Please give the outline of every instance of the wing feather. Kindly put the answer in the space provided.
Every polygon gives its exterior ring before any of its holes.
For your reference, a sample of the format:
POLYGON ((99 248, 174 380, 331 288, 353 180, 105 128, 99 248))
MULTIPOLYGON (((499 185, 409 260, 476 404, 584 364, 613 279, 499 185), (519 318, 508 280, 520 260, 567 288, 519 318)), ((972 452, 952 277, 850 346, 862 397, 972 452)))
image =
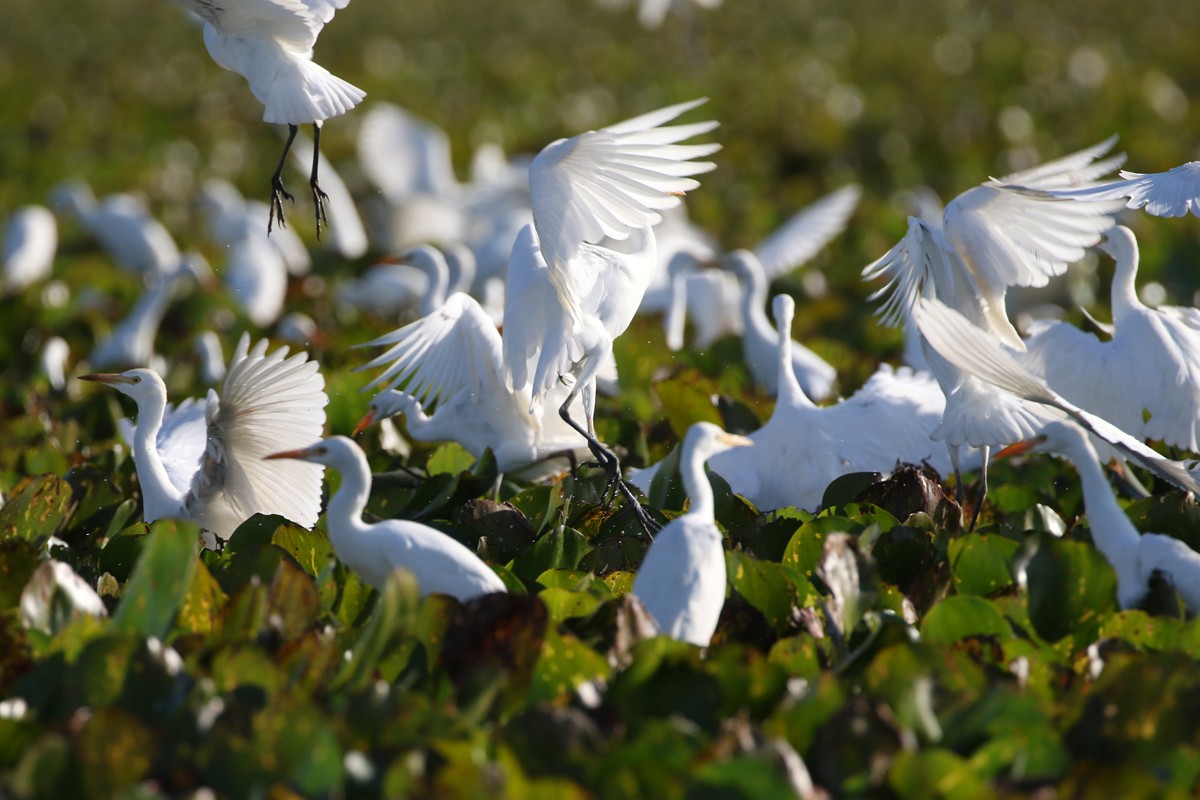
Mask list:
POLYGON ((763 267, 769 281, 784 275, 810 259, 844 229, 860 198, 861 190, 857 184, 850 184, 827 195, 798 211, 777 230, 759 244, 754 251, 763 267))

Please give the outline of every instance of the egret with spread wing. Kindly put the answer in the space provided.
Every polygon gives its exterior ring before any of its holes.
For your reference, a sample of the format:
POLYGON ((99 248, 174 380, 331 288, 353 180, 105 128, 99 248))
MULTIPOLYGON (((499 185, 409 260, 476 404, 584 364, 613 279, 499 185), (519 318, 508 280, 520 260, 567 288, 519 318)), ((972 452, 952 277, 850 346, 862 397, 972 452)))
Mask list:
POLYGON ((300 124, 312 124, 314 133, 313 152, 310 180, 318 239, 322 224, 327 222, 325 208, 326 195, 317 182, 322 121, 348 112, 366 96, 362 90, 335 76, 312 61, 313 47, 319 34, 337 10, 348 6, 348 0, 176 0, 179 4, 204 19, 204 42, 215 63, 246 78, 255 97, 264 104, 264 122, 288 125, 289 134, 277 168, 272 176, 268 232, 276 219, 284 226, 283 199, 294 200, 282 183, 282 172, 300 124))
MULTIPOLYGON (((481 595, 507 591, 499 577, 467 547, 443 533, 418 522, 406 520, 387 520, 373 524, 364 522, 362 517, 371 489, 371 473, 365 454, 351 439, 336 435, 303 449, 276 452, 263 456, 269 460, 296 460, 329 467, 341 473, 342 482, 329 502, 326 517, 329 538, 339 559, 361 576, 364 581, 375 588, 382 588, 391 570, 401 566, 414 574, 422 596, 432 593, 446 594, 465 602, 481 595)), ((314 503, 320 500, 319 482, 311 498, 314 503)))
POLYGON ((281 515, 303 526, 312 527, 319 514, 322 469, 306 464, 273 464, 262 461, 266 455, 295 442, 317 440, 323 432, 327 399, 318 365, 301 352, 288 358, 286 346, 268 354, 266 339, 249 348, 249 335, 242 335, 227 371, 220 398, 211 389, 205 401, 186 401, 168 414, 166 386, 156 371, 141 368, 119 373, 86 375, 83 379, 108 384, 137 403, 137 425, 130 433, 146 522, 167 518, 193 521, 216 539, 205 536, 208 544, 228 539, 240 524, 256 513, 281 515))

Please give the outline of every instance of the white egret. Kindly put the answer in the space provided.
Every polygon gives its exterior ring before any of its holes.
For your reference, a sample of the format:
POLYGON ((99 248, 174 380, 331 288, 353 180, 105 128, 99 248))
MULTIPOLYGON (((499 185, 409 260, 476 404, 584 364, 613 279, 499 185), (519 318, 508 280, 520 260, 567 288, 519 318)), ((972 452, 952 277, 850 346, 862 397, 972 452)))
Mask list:
POLYGON ((459 291, 467 291, 474 281, 475 271, 474 254, 462 244, 446 245, 443 250, 426 243, 410 247, 371 266, 364 275, 356 281, 342 285, 339 295, 340 301, 382 315, 400 315, 415 305, 421 317, 431 314, 443 305, 449 295, 459 291))
POLYGON ((289 134, 278 165, 272 176, 268 233, 275 219, 284 227, 283 199, 294 200, 283 186, 282 172, 300 124, 312 124, 314 133, 313 155, 309 183, 313 196, 317 238, 326 219, 325 194, 318 182, 320 136, 323 121, 348 112, 366 96, 362 90, 335 76, 312 61, 313 47, 319 34, 338 9, 345 8, 350 0, 222 0, 175 0, 204 20, 204 39, 207 50, 218 66, 245 76, 253 95, 264 105, 264 122, 288 125, 289 134))
POLYGON ((114 327, 107 338, 98 343, 87 358, 89 365, 96 370, 114 366, 128 367, 153 365, 155 339, 166 312, 185 282, 189 280, 207 281, 212 272, 202 254, 189 252, 183 255, 173 271, 154 273, 150 285, 145 288, 125 318, 114 327))
MULTIPOLYGON (((853 472, 891 472, 898 463, 928 464, 944 475, 950 468, 946 450, 930 438, 941 420, 945 399, 936 382, 928 374, 884 365, 851 397, 829 406, 816 406, 802 391, 792 368, 790 327, 795 303, 789 295, 777 295, 772 306, 779 325, 776 362, 780 387, 773 415, 762 427, 747 436, 754 446, 718 454, 709 461, 710 467, 727 480, 734 491, 750 500, 756 507, 765 510, 793 506, 809 510, 818 509, 827 486, 838 476, 853 472)), ((634 473, 629 481, 647 493, 659 465, 634 473)))
MULTIPOLYGON (((740 248, 726 256, 726 262, 741 284, 741 309, 744 322, 744 330, 742 335, 743 357, 755 383, 771 394, 777 394, 779 385, 778 347, 777 340, 782 331, 777 331, 766 315, 767 285, 766 274, 754 253, 740 248)), ((837 382, 836 370, 817 354, 793 340, 792 345, 792 371, 805 394, 814 401, 826 400, 836 394, 837 382)), ((786 332, 790 336, 790 326, 786 332)))
POLYGON ((28 286, 49 277, 57 248, 57 225, 52 212, 42 206, 30 205, 20 209, 12 215, 5 227, 2 248, 3 272, 3 283, 0 289, 4 294, 18 293, 28 286))
POLYGON ((203 330, 196 334, 194 341, 194 349, 199 362, 199 369, 202 382, 207 385, 215 385, 223 380, 226 372, 226 366, 222 346, 219 338, 213 330, 203 330))
POLYGON ((280 254, 264 236, 249 235, 238 239, 226 248, 226 259, 223 271, 223 283, 236 303, 255 326, 264 329, 274 324, 282 314, 288 286, 288 274, 286 265, 280 254))
POLYGON ((689 511, 672 520, 659 531, 647 552, 635 578, 632 592, 651 615, 660 632, 674 639, 705 647, 709 644, 718 622, 726 591, 726 570, 723 537, 714 520, 714 495, 703 465, 710 457, 735 447, 751 445, 750 439, 727 433, 711 423, 701 422, 692 426, 686 434, 680 459, 680 472, 689 500, 689 511))
MULTIPOLYGON (((697 268, 707 259, 690 260, 682 258, 670 266, 671 304, 667 311, 668 344, 674 349, 681 349, 684 312, 696 327, 694 346, 703 350, 725 334, 741 335, 748 329, 756 343, 748 346, 762 353, 761 373, 754 371, 756 380, 773 386, 774 362, 774 335, 758 323, 766 321, 764 310, 768 285, 806 263, 845 229, 861 195, 861 188, 851 183, 824 196, 796 212, 776 230, 749 251, 753 258, 739 258, 744 268, 735 281, 727 274, 697 268), (757 311, 747 311, 748 294, 756 294, 757 311), (751 314, 757 315, 753 323, 749 318, 751 314)), ((827 376, 833 371, 826 365, 823 371, 827 376)), ((718 260, 714 254, 708 261, 718 260)))
POLYGON ((1118 503, 1104 475, 1097 453, 1084 429, 1069 421, 1049 422, 1036 437, 1000 451, 1004 456, 1032 450, 1057 454, 1071 460, 1079 473, 1093 542, 1116 571, 1118 602, 1122 608, 1137 606, 1145 598, 1153 572, 1159 571, 1169 578, 1192 613, 1200 610, 1200 555, 1182 541, 1160 534, 1139 534, 1118 503))
POLYGON ((1136 239, 1130 229, 1117 225, 1097 247, 1112 256, 1116 264, 1111 291, 1113 322, 1110 341, 1104 341, 1065 322, 1037 323, 1026 341, 1028 352, 1021 364, 1044 377, 1050 386, 1068 400, 1100 416, 1129 433, 1193 451, 1200 451, 1200 331, 1172 314, 1146 307, 1138 298, 1135 284, 1139 258, 1136 239))
POLYGON ((80 180, 72 180, 57 186, 51 193, 51 205, 77 218, 121 269, 152 279, 153 275, 174 271, 180 260, 180 251, 174 239, 161 222, 152 216, 142 200, 130 194, 112 194, 98 202, 89 185, 80 180))
MULTIPOLYGON (((870 299, 886 298, 877 313, 886 325, 907 323, 919 298, 933 296, 970 318, 981 330, 1019 350, 1025 346, 1007 316, 1005 297, 1009 286, 1043 286, 1099 241, 1121 204, 1116 201, 1073 202, 1051 196, 1044 189, 1085 184, 1112 167, 1116 160, 1096 161, 1116 140, 1112 139, 1068 156, 998 180, 994 179, 961 194, 947 205, 940 223, 910 217, 907 235, 889 251, 862 271, 866 280, 882 278, 888 281, 870 299)), ((924 356, 947 397, 944 421, 934 435, 946 443, 959 478, 959 450, 967 444, 983 448, 980 496, 985 494, 989 448, 1032 436, 1048 420, 1040 410, 1019 402, 968 375, 927 348, 924 356)))
MULTIPOLYGON (((376 421, 404 412, 410 435, 421 441, 457 441, 477 457, 490 447, 502 472, 516 472, 558 454, 586 452, 587 440, 555 415, 532 411, 528 387, 509 391, 501 335, 479 303, 465 293, 455 293, 436 311, 390 334, 370 342, 367 346, 391 345, 387 351, 358 369, 388 368, 367 386, 403 386, 404 392, 386 391, 379 393, 355 433, 376 421)), ((554 399, 564 398, 569 388, 561 385, 552 388, 554 399)))
POLYGON ((39 361, 40 370, 46 377, 52 390, 61 391, 65 389, 66 383, 67 364, 70 352, 68 343, 62 338, 58 336, 52 336, 47 338, 43 344, 39 361))
MULTIPOLYGON (((468 548, 445 534, 419 522, 393 519, 371 524, 361 519, 371 490, 371 474, 367 458, 356 443, 346 437, 334 436, 303 449, 273 453, 265 458, 298 460, 326 466, 339 472, 342 477, 340 486, 328 503, 326 523, 330 541, 338 558, 357 573, 368 584, 378 589, 383 587, 390 572, 397 567, 407 569, 416 577, 422 597, 432 593, 446 594, 465 602, 482 595, 507 591, 501 579, 468 548)), ((319 501, 319 485, 311 499, 319 501)))
POLYGON ((1200 494, 1200 482, 1183 463, 1168 459, 1145 445, 1143 441, 1101 417, 1077 406, 1050 387, 1045 379, 1025 368, 1018 360, 1019 354, 1011 351, 953 309, 932 298, 922 298, 917 305, 915 319, 931 351, 971 376, 997 387, 1021 402, 1032 402, 1048 407, 1053 413, 1034 433, 1014 440, 1033 439, 1045 424, 1062 419, 1064 414, 1086 429, 1102 443, 1110 446, 1122 456, 1133 460, 1159 477, 1185 490, 1200 494))
POLYGON ((660 218, 656 210, 677 206, 683 193, 700 186, 691 176, 716 168, 712 162, 694 161, 718 151, 718 144, 681 145, 677 143, 712 130, 718 123, 706 122, 671 126, 666 124, 705 101, 697 100, 664 108, 602 129, 556 141, 542 150, 529 167, 534 223, 522 229, 509 262, 505 309, 504 360, 514 392, 529 388, 533 411, 545 402, 552 387, 564 380, 572 385, 558 413, 588 439, 592 451, 644 525, 652 524, 620 478, 618 458, 595 437, 593 421, 597 373, 611 360, 612 341, 628 327, 653 276, 656 262, 653 226, 660 218), (570 406, 582 395, 585 426, 570 418, 570 406))
MULTIPOLYGON (((168 414, 166 387, 161 377, 150 369, 136 369, 117 374, 92 374, 81 378, 110 385, 137 403, 137 426, 129 433, 143 502, 144 519, 148 522, 165 518, 190 520, 221 542, 229 538, 239 525, 255 513, 282 515, 305 527, 312 527, 319 514, 322 469, 304 464, 269 464, 263 457, 297 441, 313 441, 320 438, 325 420, 324 408, 328 401, 317 365, 301 352, 288 358, 286 346, 267 355, 267 340, 261 340, 251 350, 249 336, 243 334, 232 357, 219 398, 211 389, 205 401, 187 400, 168 414)), ((214 545, 214 539, 206 536, 206 543, 214 545)))
MULTIPOLYGON (((679 7, 684 5, 681 0, 635 0, 638 8, 637 14, 639 23, 645 30, 656 30, 661 27, 669 11, 674 7, 679 7)), ((712 10, 721 6, 723 0, 690 0, 694 5, 704 10, 712 10)), ((630 0, 596 0, 599 4, 612 8, 624 8, 630 4, 630 0)))

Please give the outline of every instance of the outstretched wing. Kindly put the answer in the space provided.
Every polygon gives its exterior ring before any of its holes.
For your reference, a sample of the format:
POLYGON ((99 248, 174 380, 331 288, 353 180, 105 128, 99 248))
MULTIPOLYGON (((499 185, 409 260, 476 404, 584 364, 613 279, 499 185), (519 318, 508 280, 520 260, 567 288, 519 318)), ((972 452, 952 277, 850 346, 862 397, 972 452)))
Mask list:
POLYGON ((183 7, 195 13, 209 23, 223 36, 262 36, 297 45, 304 50, 311 49, 324 24, 330 20, 337 9, 345 7, 350 0, 175 0, 183 7))
MULTIPOLYGON (((156 446, 170 482, 181 494, 185 494, 191 487, 205 451, 207 428, 204 405, 189 397, 176 407, 168 404, 165 410, 162 425, 156 437, 156 446)), ((118 420, 118 429, 126 443, 132 444, 136 431, 136 424, 128 418, 122 418, 118 420)))
POLYGON ((1076 406, 1051 389, 1042 379, 1025 369, 1012 354, 985 332, 945 305, 933 299, 921 299, 918 304, 916 319, 922 333, 928 342, 938 353, 961 369, 1024 399, 1060 409, 1089 431, 1158 476, 1188 491, 1200 492, 1200 483, 1181 462, 1166 459, 1139 440, 1100 417, 1076 406))
POLYGON ((390 346, 388 350, 360 367, 356 371, 386 367, 366 388, 382 386, 387 389, 400 388, 430 409, 465 389, 474 394, 491 394, 504 390, 502 378, 502 342, 494 323, 474 298, 464 293, 455 293, 448 298, 443 306, 425 317, 362 346, 390 346))
POLYGON ((1102 160, 1098 160, 1114 146, 1118 137, 1114 134, 1100 143, 1060 158, 988 182, 989 185, 1017 185, 1025 187, 1049 190, 1053 189, 1082 188, 1090 185, 1094 181, 1120 167, 1125 162, 1125 154, 1121 153, 1102 160))
POLYGON ((633 230, 656 224, 661 218, 656 211, 678 205, 681 195, 700 186, 691 176, 713 170, 715 163, 692 161, 720 150, 720 144, 681 145, 677 142, 708 132, 718 126, 714 121, 666 127, 666 123, 706 101, 701 99, 664 108, 609 127, 553 142, 541 151, 529 166, 533 216, 551 281, 573 320, 579 317, 579 294, 568 271, 570 262, 584 242, 597 244, 603 239, 625 240, 633 230))
POLYGON ((798 211, 776 231, 753 249, 760 262, 769 281, 784 275, 810 259, 844 229, 860 198, 861 190, 857 184, 850 184, 827 195, 798 211))
POLYGON ((323 467, 299 460, 264 460, 268 454, 313 443, 323 435, 327 397, 318 365, 302 352, 287 358, 288 348, 284 346, 267 355, 267 340, 260 340, 250 351, 248 334, 242 335, 226 375, 220 399, 210 390, 206 409, 208 444, 188 500, 189 508, 205 528, 225 539, 239 523, 256 513, 281 515, 308 528, 316 522, 319 513, 323 467))
POLYGON ((884 255, 864 268, 861 273, 864 280, 884 279, 887 283, 868 297, 868 301, 885 300, 876 312, 882 323, 896 328, 908 319, 918 299, 934 281, 954 281, 941 237, 929 222, 910 216, 906 235, 884 255))
POLYGON ((1151 215, 1163 217, 1181 217, 1189 213, 1200 217, 1200 160, 1180 165, 1165 172, 1144 174, 1128 171, 1121 171, 1122 180, 1077 190, 1057 192, 1059 196, 1077 199, 1127 199, 1127 208, 1142 208, 1151 215))

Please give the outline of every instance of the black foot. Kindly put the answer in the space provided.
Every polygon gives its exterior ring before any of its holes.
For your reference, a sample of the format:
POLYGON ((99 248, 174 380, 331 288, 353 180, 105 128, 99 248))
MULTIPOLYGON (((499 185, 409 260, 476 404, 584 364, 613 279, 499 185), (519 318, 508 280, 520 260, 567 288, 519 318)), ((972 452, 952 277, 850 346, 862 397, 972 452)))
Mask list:
POLYGON ((280 177, 276 176, 272 180, 272 191, 270 205, 270 212, 268 224, 268 235, 272 230, 276 218, 281 229, 286 228, 286 223, 283 210, 283 198, 294 204, 294 197, 287 192, 280 177))
POLYGON ((327 193, 322 190, 317 182, 314 178, 310 183, 313 197, 316 228, 316 236, 319 241, 321 237, 322 225, 328 226, 328 222, 325 202, 328 198, 327 193))

